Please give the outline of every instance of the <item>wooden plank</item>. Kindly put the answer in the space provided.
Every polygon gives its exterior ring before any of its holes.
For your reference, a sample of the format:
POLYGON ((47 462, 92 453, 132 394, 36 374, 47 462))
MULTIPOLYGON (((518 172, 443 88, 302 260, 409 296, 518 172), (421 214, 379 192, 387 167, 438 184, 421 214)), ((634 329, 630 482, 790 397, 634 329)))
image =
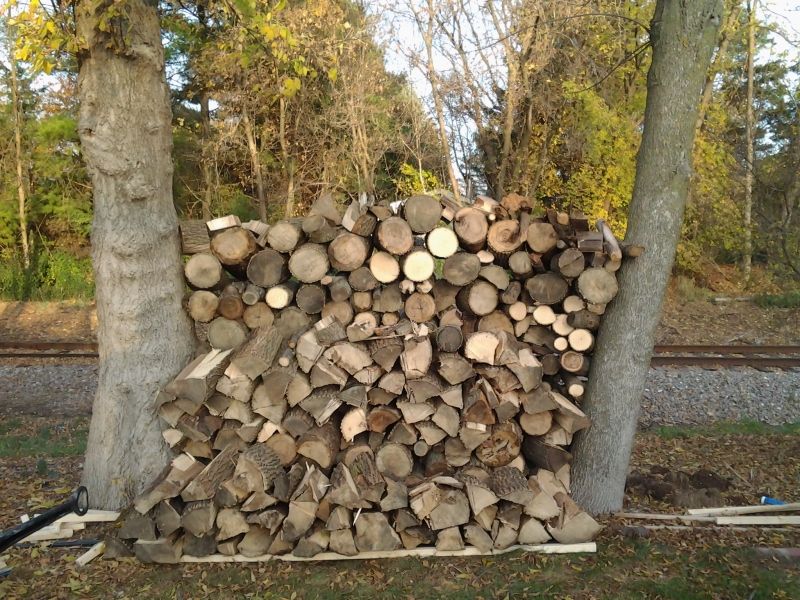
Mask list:
POLYGON ((121 514, 117 511, 92 509, 83 515, 78 515, 73 513, 62 517, 53 522, 56 524, 63 524, 67 523, 71 524, 78 523, 89 523, 112 522, 116 521, 121 514))
POLYGON ((800 516, 724 516, 717 517, 715 522, 718 525, 800 525, 800 516))
POLYGON ((273 560, 293 562, 347 560, 369 560, 389 558, 412 557, 428 558, 433 557, 459 557, 500 555, 519 550, 547 554, 590 553, 596 552, 596 546, 595 542, 575 544, 556 544, 552 543, 535 545, 516 545, 505 549, 483 552, 476 548, 472 547, 454 551, 441 551, 433 547, 417 548, 410 550, 378 551, 362 552, 352 556, 346 556, 331 552, 324 552, 310 558, 287 555, 265 555, 250 557, 239 555, 229 556, 216 554, 204 557, 197 557, 185 555, 181 557, 181 562, 191 563, 198 562, 214 563, 231 562, 263 562, 273 560))
POLYGON ((613 514, 616 517, 626 519, 664 520, 676 520, 702 522, 715 522, 715 517, 707 516, 697 516, 677 514, 651 513, 623 512, 613 514))
POLYGON ((75 563, 77 567, 82 567, 86 565, 94 559, 101 555, 105 550, 105 542, 101 541, 94 545, 86 552, 76 559, 75 563))
POLYGON ((722 507, 691 509, 687 510, 688 515, 713 516, 728 516, 767 513, 780 512, 800 512, 800 503, 789 503, 781 505, 762 505, 740 506, 722 507))
POLYGON ((78 529, 68 528, 60 528, 56 530, 45 528, 36 532, 21 540, 18 543, 38 542, 62 539, 67 539, 73 536, 75 532, 84 528, 85 528, 85 524, 77 524, 78 529))

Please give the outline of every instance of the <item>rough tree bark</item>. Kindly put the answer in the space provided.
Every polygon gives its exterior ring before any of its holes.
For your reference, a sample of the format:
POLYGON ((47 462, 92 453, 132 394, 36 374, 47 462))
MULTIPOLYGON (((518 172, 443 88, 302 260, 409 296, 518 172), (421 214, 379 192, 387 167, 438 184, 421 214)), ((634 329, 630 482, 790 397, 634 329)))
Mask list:
POLYGON ((121 5, 123 14, 110 21, 116 30, 105 34, 97 27, 106 4, 82 1, 76 7, 77 35, 86 42, 79 71, 79 134, 94 190, 93 261, 95 274, 100 366, 83 476, 94 506, 111 509, 126 505, 162 470, 169 456, 154 409, 156 391, 175 376, 191 357, 193 346, 190 323, 181 306, 183 287, 176 213, 172 203, 171 116, 157 5, 151 0, 129 0, 121 5))
POLYGON ((658 0, 651 26, 652 62, 648 75, 648 91, 643 137, 637 162, 637 170, 625 241, 646 246, 644 255, 628 263, 620 273, 620 292, 604 315, 583 408, 592 420, 592 427, 576 438, 573 477, 573 498, 587 510, 596 514, 616 511, 622 507, 625 480, 664 292, 673 263, 686 201, 699 98, 723 14, 723 0, 658 0))

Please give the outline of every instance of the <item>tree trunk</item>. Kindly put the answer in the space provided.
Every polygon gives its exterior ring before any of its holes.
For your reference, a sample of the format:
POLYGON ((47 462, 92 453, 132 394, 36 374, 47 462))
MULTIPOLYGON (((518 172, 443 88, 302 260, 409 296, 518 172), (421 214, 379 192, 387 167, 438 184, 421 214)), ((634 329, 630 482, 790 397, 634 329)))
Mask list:
POLYGON ((29 246, 26 203, 27 199, 25 168, 24 162, 22 140, 22 131, 24 127, 24 117, 20 99, 20 88, 18 76, 17 62, 14 53, 14 44, 15 34, 9 38, 9 59, 10 87, 14 128, 15 165, 16 171, 20 236, 24 265, 26 269, 30 266, 30 250, 29 246))
POLYGON ((686 200, 699 98, 723 13, 722 0, 658 0, 651 28, 653 59, 648 75, 648 92, 643 137, 638 157, 636 178, 629 215, 626 241, 644 245, 647 251, 620 271, 620 292, 605 314, 601 327, 583 408, 592 420, 592 427, 576 436, 574 469, 572 482, 575 501, 592 513, 614 512, 622 507, 626 475, 663 296, 673 263, 686 200))
POLYGON ((212 219, 213 180, 211 170, 210 143, 210 119, 209 98, 207 92, 204 90, 200 92, 199 102, 200 104, 201 126, 201 161, 203 181, 203 191, 201 201, 203 220, 208 221, 212 219))
POLYGON ((242 121, 251 162, 251 166, 255 182, 259 214, 259 218, 264 222, 267 222, 266 199, 264 184, 259 153, 252 122, 249 116, 247 109, 242 107, 242 121))
POLYGON ((126 48, 110 48, 109 36, 99 30, 104 5, 80 1, 76 12, 77 33, 87 43, 79 75, 80 118, 79 131, 84 154, 94 187, 93 260, 96 284, 100 369, 82 481, 88 487, 94 506, 115 510, 127 504, 161 471, 169 457, 153 403, 156 393, 179 372, 192 356, 193 344, 190 323, 181 305, 184 290, 176 215, 172 199, 171 116, 157 6, 144 0, 131 0, 120 17, 125 23, 126 48))
POLYGON ((756 0, 748 0, 747 4, 748 16, 747 82, 746 133, 745 195, 743 216, 744 238, 743 271, 745 282, 749 282, 751 273, 752 251, 752 231, 751 227, 752 215, 752 199, 754 156, 754 139, 753 135, 754 123, 754 63, 755 41, 755 22, 756 0))
POLYGON ((433 0, 427 0, 426 9, 426 22, 424 27, 419 14, 415 12, 415 17, 425 45, 427 62, 426 63, 426 72, 431 88, 431 92, 435 110, 438 133, 441 150, 445 158, 447 171, 455 198, 460 204, 461 200, 460 190, 450 155, 450 149, 446 127, 443 102, 439 85, 439 78, 435 67, 434 48, 434 33, 436 9, 433 0))

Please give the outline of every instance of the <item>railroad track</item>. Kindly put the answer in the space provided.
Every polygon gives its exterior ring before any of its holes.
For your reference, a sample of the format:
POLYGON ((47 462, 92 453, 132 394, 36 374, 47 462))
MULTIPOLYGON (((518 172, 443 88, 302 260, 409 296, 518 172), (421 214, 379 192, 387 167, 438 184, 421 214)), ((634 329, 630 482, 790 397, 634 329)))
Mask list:
MULTIPOLYGON (((800 346, 781 345, 748 346, 744 345, 656 345, 651 364, 655 366, 695 366, 705 368, 744 366, 756 368, 778 368, 783 369, 800 368, 800 346)), ((69 359, 96 359, 98 355, 96 343, 80 342, 12 342, 0 341, 0 359, 29 359, 35 364, 44 361, 61 361, 69 359)))

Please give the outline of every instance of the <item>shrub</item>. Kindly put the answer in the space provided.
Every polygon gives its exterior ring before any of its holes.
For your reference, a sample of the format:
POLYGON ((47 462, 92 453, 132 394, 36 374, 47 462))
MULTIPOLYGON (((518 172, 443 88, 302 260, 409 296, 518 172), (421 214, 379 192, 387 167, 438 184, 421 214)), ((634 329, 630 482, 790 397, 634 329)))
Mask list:
POLYGON ((44 249, 34 246, 29 267, 25 267, 21 255, 17 253, 7 253, 1 257, 0 266, 0 298, 7 300, 33 300, 42 301, 51 300, 92 299, 94 295, 94 281, 90 258, 79 258, 65 251, 44 249))

